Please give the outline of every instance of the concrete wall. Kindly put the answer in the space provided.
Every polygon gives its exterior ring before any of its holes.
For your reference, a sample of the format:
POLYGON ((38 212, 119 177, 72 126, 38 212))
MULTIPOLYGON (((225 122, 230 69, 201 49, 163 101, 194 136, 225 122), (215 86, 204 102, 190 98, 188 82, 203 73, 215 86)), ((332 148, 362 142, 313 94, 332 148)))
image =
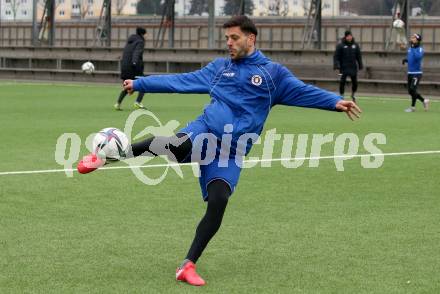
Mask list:
MULTIPOLYGON (((118 71, 122 48, 54 47, 13 47, 0 47, 0 67, 11 68, 25 68, 67 69, 79 69, 81 63, 90 60, 95 63, 97 70, 107 70, 118 71)), ((184 72, 198 69, 219 56, 227 56, 226 50, 192 49, 145 49, 144 54, 145 72, 160 72, 167 73, 184 72)), ((336 75, 332 69, 333 59, 333 50, 325 50, 321 51, 307 50, 265 49, 263 53, 273 60, 290 67, 302 77, 310 76, 323 78, 336 75)), ((369 79, 376 78, 391 80, 401 80, 401 74, 405 75, 406 67, 401 65, 401 61, 405 56, 405 52, 363 51, 363 59, 366 70, 359 72, 361 76, 369 79), (379 76, 379 72, 384 72, 386 68, 390 71, 388 77, 379 76)), ((424 60, 425 80, 430 81, 440 81, 440 53, 426 53, 424 60)))
MULTIPOLYGON (((94 82, 119 82, 119 61, 122 54, 122 48, 40 47, 0 47, 0 78, 15 79, 31 79, 40 80, 94 82), (93 75, 87 75, 81 72, 81 64, 89 60, 94 63, 96 70, 93 75)), ((404 52, 365 51, 363 55, 365 69, 359 73, 361 91, 366 92, 391 93, 406 93, 406 67, 401 64, 401 60, 406 56, 404 52)), ((336 90, 339 77, 332 67, 333 50, 326 51, 271 49, 267 49, 263 52, 273 60, 283 64, 293 72, 299 78, 331 90, 336 90)), ((187 72, 199 69, 217 57, 227 55, 224 50, 195 49, 145 49, 144 56, 145 74, 162 74, 187 72)), ((437 95, 440 91, 440 53, 427 53, 424 60, 424 76, 422 82, 423 92, 429 95, 437 95)))

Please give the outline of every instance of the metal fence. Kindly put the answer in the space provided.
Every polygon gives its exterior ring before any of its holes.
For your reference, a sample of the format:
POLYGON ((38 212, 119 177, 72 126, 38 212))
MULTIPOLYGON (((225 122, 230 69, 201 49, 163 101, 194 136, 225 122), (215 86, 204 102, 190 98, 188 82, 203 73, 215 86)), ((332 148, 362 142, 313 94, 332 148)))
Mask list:
MULTIPOLYGON (((346 29, 351 29, 357 41, 364 50, 384 50, 386 42, 390 32, 390 19, 386 17, 359 17, 355 18, 331 18, 323 20, 322 35, 322 50, 333 50, 346 29)), ((301 49, 301 44, 304 27, 304 18, 254 18, 259 31, 257 42, 258 47, 262 48, 283 49, 301 49)), ((95 43, 95 33, 96 21, 89 20, 85 21, 61 21, 56 23, 55 46, 72 47, 90 47, 100 45, 95 43)), ((208 48, 208 30, 206 18, 188 18, 176 19, 175 40, 175 48, 208 48)), ((123 47, 130 34, 134 33, 136 26, 144 26, 147 31, 146 47, 152 48, 154 39, 157 35, 159 28, 159 20, 155 18, 133 18, 127 19, 119 18, 112 23, 111 47, 123 47)), ((32 27, 31 22, 2 22, 0 28, 0 46, 32 46, 32 27)), ((427 51, 437 51, 440 47, 440 18, 428 18, 424 19, 414 19, 411 24, 411 32, 417 32, 422 34, 424 38, 424 46, 427 51)), ((224 48, 224 39, 221 25, 227 19, 217 19, 215 31, 216 47, 224 48)), ((167 43, 165 38, 165 47, 167 43)))

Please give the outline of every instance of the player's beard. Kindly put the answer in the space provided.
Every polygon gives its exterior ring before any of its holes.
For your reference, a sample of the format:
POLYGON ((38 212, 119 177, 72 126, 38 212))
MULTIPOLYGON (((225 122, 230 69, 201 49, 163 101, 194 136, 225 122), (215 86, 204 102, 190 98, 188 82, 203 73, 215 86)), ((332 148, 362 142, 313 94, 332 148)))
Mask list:
POLYGON ((237 60, 247 56, 248 54, 248 50, 247 50, 243 47, 240 47, 236 48, 232 48, 232 50, 230 50, 230 55, 232 59, 237 60))

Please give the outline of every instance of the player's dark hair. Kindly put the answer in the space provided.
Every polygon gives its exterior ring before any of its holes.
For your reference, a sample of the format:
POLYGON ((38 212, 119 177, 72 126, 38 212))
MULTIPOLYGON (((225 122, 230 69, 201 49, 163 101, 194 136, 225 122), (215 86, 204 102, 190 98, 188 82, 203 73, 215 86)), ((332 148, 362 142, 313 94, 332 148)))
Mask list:
POLYGON ((146 34, 146 32, 145 28, 141 27, 137 27, 136 30, 136 34, 142 36, 145 34, 146 34))
POLYGON ((258 32, 256 27, 252 20, 250 19, 246 16, 242 15, 237 15, 239 16, 234 16, 229 19, 228 21, 223 24, 223 28, 240 27, 241 31, 247 34, 251 33, 257 36, 258 32))
POLYGON ((419 43, 422 41, 422 36, 419 34, 415 33, 413 36, 417 39, 419 43))

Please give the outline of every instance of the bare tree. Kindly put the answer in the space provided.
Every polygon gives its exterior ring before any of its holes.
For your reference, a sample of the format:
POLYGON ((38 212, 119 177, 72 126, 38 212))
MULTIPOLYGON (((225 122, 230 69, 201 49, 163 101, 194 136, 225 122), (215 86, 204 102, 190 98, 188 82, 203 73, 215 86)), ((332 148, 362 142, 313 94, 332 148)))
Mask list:
POLYGON ((281 0, 269 0, 268 7, 268 15, 271 16, 280 16, 281 0))
POLYGON ((191 15, 201 15, 204 13, 208 13, 208 1, 202 0, 191 0, 191 7, 189 13, 191 15))
POLYGON ((302 4, 304 12, 304 16, 308 16, 310 8, 310 0, 303 0, 302 3, 304 4, 302 4))
POLYGON ((289 0, 269 0, 267 11, 268 11, 268 15, 277 16, 287 16, 289 12, 289 0))
MULTIPOLYGON (((42 11, 45 7, 46 1, 44 0, 37 0, 37 9, 42 9, 42 11)), ((56 0, 55 3, 55 12, 59 6, 60 5, 62 0, 56 0)), ((20 0, 15 0, 18 1, 20 0)))
POLYGON ((77 0, 76 2, 79 6, 79 10, 81 19, 84 19, 87 15, 89 11, 93 4, 93 0, 77 0))
POLYGON ((289 12, 289 1, 287 0, 282 0, 281 7, 280 15, 283 16, 287 16, 289 12))
POLYGON ((117 15, 121 15, 123 10, 127 3, 127 0, 115 0, 115 5, 116 13, 117 15))
MULTIPOLYGON (((223 14, 226 15, 236 15, 239 13, 241 0, 225 0, 224 3, 223 10, 223 14)), ((248 15, 252 15, 254 8, 254 2, 251 0, 244 0, 245 2, 245 14, 248 15)))
POLYGON ((21 0, 11 0, 10 3, 9 3, 12 14, 14 20, 16 20, 17 13, 21 4, 21 0))

